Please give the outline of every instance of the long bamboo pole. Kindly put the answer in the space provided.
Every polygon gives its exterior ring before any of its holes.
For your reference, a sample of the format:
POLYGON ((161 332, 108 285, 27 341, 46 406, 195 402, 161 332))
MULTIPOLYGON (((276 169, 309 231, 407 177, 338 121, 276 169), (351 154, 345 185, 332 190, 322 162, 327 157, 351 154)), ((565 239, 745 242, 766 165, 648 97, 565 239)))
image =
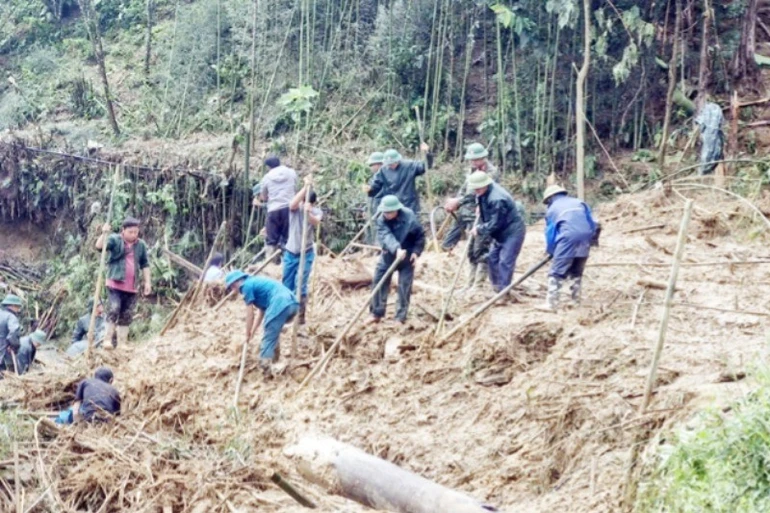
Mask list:
POLYGON ((201 290, 202 290, 206 272, 215 253, 217 245, 221 235, 224 233, 227 222, 223 221, 216 235, 211 247, 202 272, 196 285, 195 291, 192 297, 191 306, 195 305, 199 296, 201 290))
POLYGON ((478 317, 495 304, 498 300, 507 295, 509 291, 520 284, 551 260, 552 257, 549 255, 534 265, 520 278, 506 287, 493 297, 479 307, 449 332, 440 339, 438 343, 444 343, 461 329, 478 317))
POLYGON ((379 212, 370 217, 365 224, 361 229, 348 244, 343 250, 343 251, 338 254, 338 258, 340 258, 346 254, 353 246, 353 243, 357 242, 366 231, 372 223, 376 220, 380 214, 379 212))
POLYGON ((404 258, 396 258, 393 263, 379 282, 372 290, 367 300, 362 303, 360 308, 338 336, 321 361, 316 365, 299 386, 297 393, 303 389, 326 365, 335 353, 337 348, 345 338, 350 330, 360 317, 369 305, 372 299, 386 283, 390 283, 390 277, 404 258))
MULTIPOLYGON (((309 222, 309 212, 304 211, 302 218, 302 228, 301 249, 299 265, 296 276, 296 297, 298 301, 302 302, 302 292, 304 283, 304 272, 306 264, 307 238, 309 222)), ((292 328, 291 351, 291 359, 296 358, 297 352, 297 342, 300 319, 301 315, 296 315, 294 321, 292 328)), ((305 189, 304 204, 298 208, 303 209, 310 204, 310 198, 312 190, 312 174, 310 174, 305 189)))
MULTIPOLYGON (((91 365, 92 348, 94 344, 96 318, 96 314, 100 299, 104 278, 104 273, 106 265, 107 243, 107 236, 103 232, 100 236, 104 236, 100 259, 100 264, 93 296, 93 303, 87 336, 86 359, 89 366, 91 365)), ((113 180, 108 207, 107 222, 111 221, 113 212, 115 191, 116 191, 120 172, 120 167, 116 165, 113 177, 113 180)))
POLYGON ((680 266, 687 240, 687 231, 690 220, 693 207, 693 200, 688 200, 685 204, 684 211, 677 240, 677 244, 672 265, 670 277, 666 291, 663 316, 662 317, 657 342, 655 347, 644 394, 644 398, 640 410, 640 414, 644 414, 649 405, 663 346, 666 339, 667 328, 680 266))

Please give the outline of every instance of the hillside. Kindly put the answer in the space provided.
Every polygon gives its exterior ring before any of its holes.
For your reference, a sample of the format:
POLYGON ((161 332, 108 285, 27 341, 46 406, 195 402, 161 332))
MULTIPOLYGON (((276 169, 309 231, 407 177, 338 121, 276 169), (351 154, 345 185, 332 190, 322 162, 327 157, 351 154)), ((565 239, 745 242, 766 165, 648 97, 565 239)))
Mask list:
MULTIPOLYGON (((409 325, 356 326, 343 349, 319 377, 299 393, 298 384, 317 360, 317 345, 330 343, 367 294, 339 288, 336 278, 373 268, 373 258, 358 255, 341 262, 326 256, 317 260, 310 320, 300 340, 300 353, 286 374, 265 383, 257 369, 253 346, 236 419, 231 407, 242 341, 243 304, 234 300, 215 313, 203 307, 165 336, 115 352, 99 352, 97 358, 113 367, 124 402, 124 414, 112 426, 66 428, 53 439, 43 437, 19 445, 27 504, 49 489, 41 504, 93 510, 107 498, 100 511, 300 511, 290 498, 268 482, 276 470, 317 502, 321 512, 364 510, 303 480, 284 450, 306 432, 326 434, 510 512, 618 512, 632 445, 640 442, 643 455, 661 433, 689 421, 696 411, 725 405, 751 388, 744 378, 754 362, 767 356, 765 329, 770 311, 762 298, 768 284, 766 222, 741 204, 710 192, 696 193, 680 182, 668 198, 659 190, 626 196, 597 210, 604 227, 600 248, 593 253, 586 273, 584 306, 554 316, 537 311, 545 289, 542 271, 516 291, 515 298, 501 304, 440 348, 431 336, 435 323, 422 309, 437 313, 460 256, 426 253, 418 270, 409 325), (639 286, 640 281, 666 282, 682 209, 680 194, 697 199, 652 404, 643 416, 638 413, 662 311, 663 291, 639 286), (385 346, 400 346, 394 356, 385 346)), ((0 382, 0 396, 30 411, 49 410, 66 403, 86 370, 82 362, 48 364, 45 370, 0 382)), ((538 260, 542 251, 542 226, 534 225, 528 234, 517 272, 538 260)), ((454 325, 484 298, 457 296, 450 309, 454 325)), ((290 337, 283 334, 284 355, 290 337)))

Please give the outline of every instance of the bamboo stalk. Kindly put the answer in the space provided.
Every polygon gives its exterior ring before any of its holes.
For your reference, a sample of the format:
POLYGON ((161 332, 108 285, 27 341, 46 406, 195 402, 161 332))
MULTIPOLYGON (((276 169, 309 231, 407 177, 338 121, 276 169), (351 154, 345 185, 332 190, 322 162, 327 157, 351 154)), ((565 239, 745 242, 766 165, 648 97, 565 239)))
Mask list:
MULTIPOLYGON (((92 347, 93 349, 95 335, 96 313, 100 299, 106 265, 107 243, 108 235, 102 232, 103 241, 100 259, 100 263, 97 276, 97 280, 93 296, 93 303, 87 336, 86 359, 89 366, 91 365, 92 347)), ((113 177, 113 182, 111 190, 107 216, 107 223, 111 222, 114 205, 114 198, 118 183, 120 171, 120 167, 116 165, 113 177)))
POLYGON ((296 488, 286 481, 283 478, 278 472, 274 472, 271 477, 271 481, 275 483, 280 488, 301 505, 310 509, 316 509, 316 505, 310 500, 303 496, 296 488))
POLYGON ((662 351, 666 338, 667 329, 680 265, 684 252, 687 240, 687 231, 691 216, 693 205, 693 200, 687 200, 684 208, 684 212, 681 223, 672 267, 665 298, 665 304, 657 341, 654 351, 647 382, 645 389, 643 401, 640 410, 640 414, 644 414, 650 402, 659 363, 662 351))
MULTIPOLYGON (((296 299, 302 303, 302 292, 304 279, 304 272, 306 264, 307 238, 310 213, 305 210, 302 217, 301 248, 299 265, 296 276, 296 299)), ((296 315, 292 328, 291 353, 291 359, 296 358, 297 352, 297 340, 299 327, 300 315, 296 315)), ((303 209, 310 204, 310 198, 312 191, 312 173, 308 178, 308 183, 306 186, 304 202, 299 208, 303 209)))
POLYGON ((339 258, 343 256, 353 247, 352 244, 358 241, 360 238, 366 231, 369 227, 376 219, 380 215, 378 211, 374 216, 370 217, 361 229, 341 252, 336 256, 339 258))
POLYGON ((479 307, 467 317, 459 322, 451 331, 440 338, 439 342, 440 344, 445 342, 465 326, 478 317, 491 307, 500 299, 509 293, 512 289, 520 284, 551 260, 550 254, 534 265, 520 278, 506 287, 493 297, 479 307))
MULTIPOLYGON (((445 297, 443 304, 442 309, 434 335, 434 337, 438 338, 443 330, 445 325, 446 314, 449 308, 453 294, 455 290, 466 260, 465 256, 461 256, 461 260, 457 266, 457 269, 450 288, 445 297)), ((469 249, 473 243, 473 237, 471 234, 467 244, 469 249)))
POLYGON ((333 355, 350 330, 366 309, 372 299, 386 283, 390 282, 391 276, 403 259, 396 258, 393 263, 373 289, 366 301, 362 303, 360 308, 338 336, 334 343, 330 347, 320 362, 316 365, 299 386, 297 393, 303 389, 326 365, 333 355))
POLYGON ((206 272, 214 255, 220 237, 224 232, 227 222, 223 220, 213 242, 200 277, 195 287, 191 302, 191 306, 195 305, 198 299, 201 290, 202 290, 206 272))

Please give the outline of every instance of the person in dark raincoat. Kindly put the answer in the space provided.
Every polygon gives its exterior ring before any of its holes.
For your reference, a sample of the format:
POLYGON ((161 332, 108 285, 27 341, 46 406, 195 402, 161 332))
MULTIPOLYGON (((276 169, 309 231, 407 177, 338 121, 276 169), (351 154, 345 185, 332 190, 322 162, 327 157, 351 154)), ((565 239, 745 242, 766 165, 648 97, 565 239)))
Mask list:
POLYGON ((403 205, 411 210, 415 215, 419 216, 420 210, 420 201, 416 186, 416 178, 424 174, 432 165, 433 157, 426 143, 421 143, 421 150, 426 156, 426 162, 418 161, 404 160, 399 152, 394 149, 390 149, 385 152, 383 165, 371 180, 367 193, 370 198, 383 198, 387 195, 395 195, 403 205))
POLYGON ((559 304, 559 293, 564 281, 568 278, 572 280, 570 287, 572 301, 576 306, 581 302, 582 278, 592 243, 597 232, 598 225, 594 220, 589 206, 579 199, 568 196, 567 191, 559 185, 552 185, 545 190, 543 202, 547 205, 545 237, 546 241, 546 252, 553 257, 549 276, 547 298, 544 310, 557 311, 559 304))
MULTIPOLYGON (((402 261, 397 268, 398 274, 398 295, 397 310, 395 318, 401 323, 406 323, 414 277, 414 267, 417 260, 425 248, 425 233, 414 212, 404 206, 395 195, 388 195, 383 198, 380 204, 380 215, 377 220, 378 241, 382 248, 382 253, 376 267, 373 282, 373 287, 380 282, 395 260, 400 257, 402 261)), ((371 300, 370 308, 371 316, 367 323, 378 323, 385 316, 387 300, 390 286, 390 278, 371 300)))
POLYGON ((475 191, 477 201, 479 220, 471 232, 474 237, 490 237, 492 241, 492 246, 487 260, 489 268, 489 276, 495 292, 500 292, 511 283, 517 260, 523 244, 526 233, 526 227, 514 200, 509 192, 500 185, 495 183, 490 175, 482 171, 476 171, 468 179, 469 187, 475 191))
POLYGON ((21 299, 17 296, 9 293, 4 299, 0 305, 0 371, 15 371, 16 352, 20 349, 20 324, 17 317, 23 305, 21 299))

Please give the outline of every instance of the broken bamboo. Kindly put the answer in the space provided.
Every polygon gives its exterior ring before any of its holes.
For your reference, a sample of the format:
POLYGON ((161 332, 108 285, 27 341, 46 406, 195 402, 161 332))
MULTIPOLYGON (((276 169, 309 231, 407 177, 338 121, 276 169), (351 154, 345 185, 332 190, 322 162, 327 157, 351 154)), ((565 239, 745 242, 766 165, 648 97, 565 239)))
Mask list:
POLYGON ((353 243, 356 243, 369 227, 377 218, 380 214, 378 211, 375 215, 371 216, 364 225, 361 229, 341 252, 337 256, 337 258, 341 258, 353 247, 353 243))
MULTIPOLYGON (((300 303, 300 308, 304 308, 302 294, 304 283, 304 273, 307 261, 307 240, 310 212, 304 208, 310 205, 310 199, 312 191, 312 173, 307 178, 305 189, 304 203, 297 208, 303 209, 300 252, 300 260, 296 275, 296 283, 295 294, 297 299, 300 303)), ((296 358, 297 354, 297 342, 299 326, 301 318, 304 318, 304 311, 302 315, 296 315, 292 327, 291 350, 290 359, 296 358)))
POLYGON ((303 506, 310 509, 316 509, 317 506, 310 500, 303 496, 296 488, 286 481, 283 478, 278 472, 274 472, 271 477, 271 481, 274 483, 291 497, 298 503, 303 506))
MULTIPOLYGON (((441 313, 434 335, 434 337, 438 338, 443 330, 445 325, 446 314, 449 308, 453 294, 456 288, 466 260, 463 255, 455 273, 451 286, 444 299, 441 313)), ((467 244, 469 248, 472 247, 473 241, 473 235, 471 235, 467 244)))
MULTIPOLYGON (((100 261, 96 284, 93 296, 93 303, 87 336, 86 357, 86 361, 90 367, 92 350, 94 343, 97 311, 100 301, 101 292, 104 281, 104 273, 106 265, 107 245, 107 234, 102 231, 103 242, 101 252, 100 261)), ((111 222, 114 205, 114 198, 119 178, 120 168, 117 164, 114 173, 107 214, 107 223, 111 222)))
POLYGON ((362 303, 360 308, 338 336, 334 343, 330 347, 322 359, 305 378, 298 388, 297 393, 303 389, 325 366, 335 353, 337 348, 345 338, 352 327, 357 321, 369 305, 372 299, 386 283, 390 283, 391 276, 403 259, 404 258, 396 258, 381 280, 375 286, 372 290, 367 300, 362 303))
POLYGON ((681 223, 670 276, 666 292, 663 316, 662 317, 657 342, 654 351, 644 394, 644 398, 640 410, 640 414, 644 414, 650 402, 662 350, 666 337, 667 328, 680 265, 684 252, 687 240, 687 231, 693 207, 693 200, 687 200, 684 208, 684 212, 681 223))

